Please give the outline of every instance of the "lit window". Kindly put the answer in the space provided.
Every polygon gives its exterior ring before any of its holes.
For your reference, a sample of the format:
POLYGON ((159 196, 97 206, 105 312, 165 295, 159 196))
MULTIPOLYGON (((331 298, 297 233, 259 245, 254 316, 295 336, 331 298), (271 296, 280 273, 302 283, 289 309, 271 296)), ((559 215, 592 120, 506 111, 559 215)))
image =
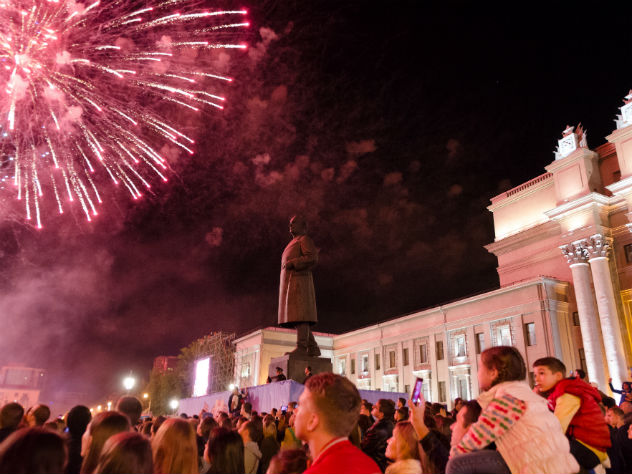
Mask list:
POLYGON ((525 337, 527 346, 536 346, 536 342, 535 323, 531 322, 533 323, 526 323, 525 326, 525 337))
POLYGON ((367 354, 363 354, 362 357, 362 372, 365 373, 369 371, 369 355, 367 354))
POLYGON ((502 346, 509 346, 513 345, 512 342, 511 329, 509 325, 504 325, 497 328, 497 345, 502 346))
POLYGON ((464 334, 460 334, 455 336, 453 340, 454 352, 454 356, 457 357, 462 357, 466 356, 466 351, 465 336, 464 334))

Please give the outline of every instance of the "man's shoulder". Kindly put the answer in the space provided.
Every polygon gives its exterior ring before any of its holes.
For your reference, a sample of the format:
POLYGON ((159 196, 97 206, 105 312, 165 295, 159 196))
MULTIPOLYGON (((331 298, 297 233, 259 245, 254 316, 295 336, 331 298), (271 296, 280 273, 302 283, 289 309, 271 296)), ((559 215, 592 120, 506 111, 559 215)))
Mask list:
POLYGON ((315 464, 305 471, 305 474, 380 474, 381 470, 375 462, 358 448, 353 445, 347 440, 331 447, 319 458, 315 464))

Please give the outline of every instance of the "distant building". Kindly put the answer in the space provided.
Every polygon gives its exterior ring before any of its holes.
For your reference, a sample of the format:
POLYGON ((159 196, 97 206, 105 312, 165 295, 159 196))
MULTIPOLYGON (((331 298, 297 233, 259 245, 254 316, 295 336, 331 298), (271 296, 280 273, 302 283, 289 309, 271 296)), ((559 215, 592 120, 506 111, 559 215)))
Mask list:
POLYGON ((178 356, 159 356, 154 359, 153 369, 158 371, 164 373, 168 371, 173 370, 177 367, 178 360, 178 356))
POLYGON ((0 406, 12 402, 16 402, 27 408, 37 404, 39 400, 40 393, 44 385, 45 373, 44 369, 28 367, 16 364, 0 367, 0 406))
MULTIPOLYGON (((632 90, 617 120, 617 129, 607 137, 608 142, 591 151, 582 127, 566 127, 553 160, 546 168, 546 173, 493 198, 489 207, 494 219, 495 241, 485 247, 498 258, 499 289, 400 317, 343 334, 316 336, 326 358, 331 356, 335 371, 348 377, 360 388, 409 392, 416 376, 423 378, 426 400, 451 403, 455 397, 472 398, 478 394, 477 374, 481 350, 498 345, 513 345, 521 351, 529 367, 529 379, 533 384, 531 366, 538 357, 554 356, 563 360, 569 370, 583 367, 590 381, 607 393, 607 378, 612 377, 615 388, 628 378, 628 369, 632 363, 632 90)), ((293 345, 294 338, 289 330, 267 328, 236 340, 235 380, 241 385, 262 384, 270 358, 280 355, 293 345)))

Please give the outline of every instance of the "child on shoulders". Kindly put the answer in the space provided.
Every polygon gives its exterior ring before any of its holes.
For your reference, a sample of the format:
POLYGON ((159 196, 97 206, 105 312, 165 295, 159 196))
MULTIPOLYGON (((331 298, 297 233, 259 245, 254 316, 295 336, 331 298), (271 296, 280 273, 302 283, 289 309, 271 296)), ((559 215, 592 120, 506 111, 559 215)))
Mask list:
POLYGON ((609 429, 599 406, 601 399, 598 389, 578 378, 565 378, 566 367, 560 360, 553 357, 546 357, 536 360, 533 365, 536 385, 536 390, 548 400, 549 408, 553 411, 570 443, 571 452, 582 468, 589 470, 606 461, 608 457, 606 451, 611 445, 609 429))

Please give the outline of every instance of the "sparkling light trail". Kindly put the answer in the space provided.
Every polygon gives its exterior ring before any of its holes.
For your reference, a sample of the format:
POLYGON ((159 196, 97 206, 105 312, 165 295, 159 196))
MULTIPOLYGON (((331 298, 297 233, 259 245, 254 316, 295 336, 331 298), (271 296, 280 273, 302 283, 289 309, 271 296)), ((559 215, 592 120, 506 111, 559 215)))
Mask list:
POLYGON ((233 79, 207 69, 209 49, 246 49, 245 45, 236 41, 239 30, 248 27, 245 10, 218 11, 210 8, 207 0, 165 0, 155 1, 119 0, 79 2, 75 0, 0 0, 0 175, 0 192, 11 183, 17 199, 24 204, 26 218, 41 227, 41 204, 48 196, 60 215, 69 203, 79 203, 89 222, 98 214, 96 206, 103 201, 97 185, 107 176, 116 185, 122 183, 134 200, 142 197, 141 188, 150 189, 150 174, 156 174, 166 182, 169 165, 159 152, 167 144, 193 155, 194 140, 172 119, 223 107, 224 96, 220 87, 233 79))

